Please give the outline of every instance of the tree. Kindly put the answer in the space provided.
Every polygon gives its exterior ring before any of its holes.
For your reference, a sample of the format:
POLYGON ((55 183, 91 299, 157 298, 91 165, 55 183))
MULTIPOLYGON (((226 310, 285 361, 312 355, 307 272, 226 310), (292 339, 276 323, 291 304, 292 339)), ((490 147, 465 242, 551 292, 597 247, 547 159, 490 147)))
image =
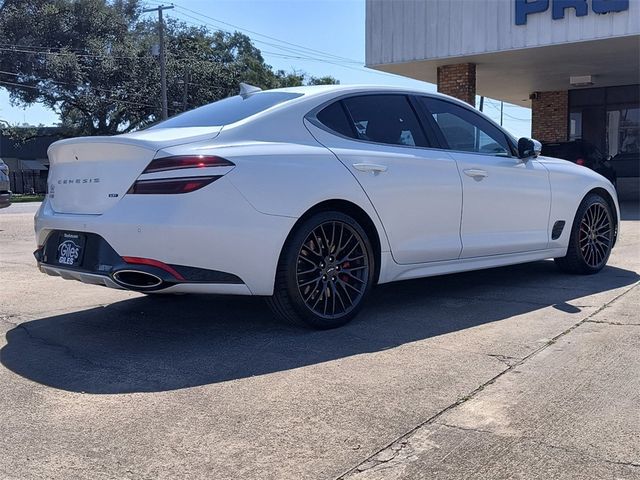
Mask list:
POLYGON ((306 84, 311 85, 330 85, 339 83, 339 81, 335 79, 335 78, 331 76, 315 77, 311 76, 306 84))
MULTIPOLYGON (((157 22, 141 16, 140 0, 5 0, 0 7, 0 85, 9 91, 12 103, 25 106, 39 102, 59 113, 62 126, 73 135, 115 134, 142 127, 157 120, 160 112, 158 58, 151 53, 156 42, 157 22)), ((276 71, 266 64, 260 52, 246 35, 192 27, 171 18, 166 25, 166 52, 169 115, 235 94, 241 81, 265 88, 300 85, 308 78, 304 73, 276 71)), ((332 77, 311 78, 310 83, 337 83, 332 77)))

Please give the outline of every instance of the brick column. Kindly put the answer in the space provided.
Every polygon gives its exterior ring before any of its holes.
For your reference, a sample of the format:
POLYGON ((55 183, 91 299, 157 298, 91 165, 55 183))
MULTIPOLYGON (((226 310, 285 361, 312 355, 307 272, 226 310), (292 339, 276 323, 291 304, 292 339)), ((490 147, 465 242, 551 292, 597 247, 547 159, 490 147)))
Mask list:
POLYGON ((437 70, 437 82, 438 92, 446 94, 464 101, 475 107, 476 85, 476 65, 472 63, 465 63, 461 64, 456 64, 440 66, 437 70))
POLYGON ((568 91, 550 91, 548 92, 536 92, 531 96, 532 102, 532 137, 542 142, 560 142, 568 140, 568 91))

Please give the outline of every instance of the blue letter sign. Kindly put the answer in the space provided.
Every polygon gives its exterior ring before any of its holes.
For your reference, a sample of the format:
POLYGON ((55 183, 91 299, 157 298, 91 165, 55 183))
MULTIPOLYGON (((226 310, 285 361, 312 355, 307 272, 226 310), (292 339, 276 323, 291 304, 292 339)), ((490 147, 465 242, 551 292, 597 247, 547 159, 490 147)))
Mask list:
POLYGON ((629 0, 592 0, 592 8, 595 13, 602 14, 613 12, 619 12, 628 10, 629 6, 629 0))
MULTIPOLYGON (((515 0, 515 21, 516 25, 526 25, 528 14, 540 13, 548 10, 550 2, 550 0, 515 0)), ((565 9, 570 8, 575 9, 576 15, 578 17, 589 15, 588 0, 553 0, 552 13, 552 18, 556 20, 564 18, 565 9)), ((629 9, 629 0, 591 0, 593 13, 602 14, 625 11, 629 9)))
POLYGON ((554 0, 552 8, 552 18, 555 20, 564 18, 564 10, 567 8, 574 8, 576 13, 576 17, 585 16, 588 14, 588 6, 586 0, 554 0))
POLYGON ((529 1, 525 0, 515 0, 515 10, 516 14, 515 17, 516 25, 523 25, 527 23, 527 15, 533 13, 537 13, 546 11, 549 7, 549 0, 533 0, 529 1))

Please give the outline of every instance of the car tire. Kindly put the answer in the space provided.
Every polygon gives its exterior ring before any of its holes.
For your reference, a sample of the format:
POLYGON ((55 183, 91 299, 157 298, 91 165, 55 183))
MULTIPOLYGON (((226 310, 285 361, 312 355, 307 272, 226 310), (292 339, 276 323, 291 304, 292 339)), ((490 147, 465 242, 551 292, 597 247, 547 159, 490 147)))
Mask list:
POLYGON ((295 228, 285 244, 277 268, 273 296, 267 300, 274 313, 289 323, 320 329, 336 328, 345 324, 354 318, 361 309, 374 281, 375 261, 370 239, 365 231, 355 219, 343 213, 335 211, 324 211, 313 215, 295 228))
POLYGON ((597 194, 589 194, 581 203, 577 210, 573 223, 566 256, 554 259, 555 263, 561 271, 576 274, 593 274, 599 272, 606 264, 610 255, 613 244, 615 230, 614 217, 609 203, 601 196, 597 194))

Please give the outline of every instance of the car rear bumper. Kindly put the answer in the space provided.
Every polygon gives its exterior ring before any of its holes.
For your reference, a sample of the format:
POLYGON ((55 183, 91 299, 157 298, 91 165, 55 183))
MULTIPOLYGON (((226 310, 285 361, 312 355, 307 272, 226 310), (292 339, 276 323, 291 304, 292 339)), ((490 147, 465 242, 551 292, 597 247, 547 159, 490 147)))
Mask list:
POLYGON ((116 289, 127 289, 137 291, 144 291, 148 293, 191 293, 214 294, 247 295, 251 295, 251 293, 245 284, 219 284, 197 283, 177 283, 156 289, 150 290, 126 288, 119 284, 108 275, 91 273, 53 266, 41 263, 39 266, 40 271, 52 276, 58 276, 68 280, 76 280, 88 284, 98 285, 116 289))
MULTIPOLYGON (((132 257, 156 260, 164 264, 226 273, 241 278, 242 284, 199 282, 177 282, 168 280, 163 286, 163 293, 179 292, 272 295, 277 264, 282 246, 297 218, 260 213, 248 203, 235 187, 223 177, 209 186, 192 193, 180 195, 125 195, 116 205, 100 215, 55 213, 48 198, 44 201, 35 217, 36 235, 39 249, 43 248, 53 231, 63 231, 97 235, 110 246, 119 258, 132 257)), ((95 279, 92 275, 105 275, 113 280, 114 270, 98 271, 91 269, 81 272, 69 272, 67 267, 43 261, 42 271, 60 275, 64 278, 85 279, 90 283, 97 281, 104 285, 104 278, 95 279)), ((103 262, 103 265, 120 265, 115 263, 103 262)))
POLYGON ((229 273, 181 265, 170 265, 151 259, 122 257, 101 237, 95 233, 65 232, 55 230, 50 232, 44 245, 35 251, 34 255, 42 272, 67 279, 78 280, 82 282, 116 288, 145 292, 153 292, 188 291, 191 285, 200 285, 199 291, 213 293, 224 293, 251 294, 244 283, 238 276, 229 273), (82 236, 84 240, 79 264, 75 266, 61 265, 58 260, 58 246, 64 232, 82 236), (145 279, 145 284, 127 279, 126 274, 145 279))

